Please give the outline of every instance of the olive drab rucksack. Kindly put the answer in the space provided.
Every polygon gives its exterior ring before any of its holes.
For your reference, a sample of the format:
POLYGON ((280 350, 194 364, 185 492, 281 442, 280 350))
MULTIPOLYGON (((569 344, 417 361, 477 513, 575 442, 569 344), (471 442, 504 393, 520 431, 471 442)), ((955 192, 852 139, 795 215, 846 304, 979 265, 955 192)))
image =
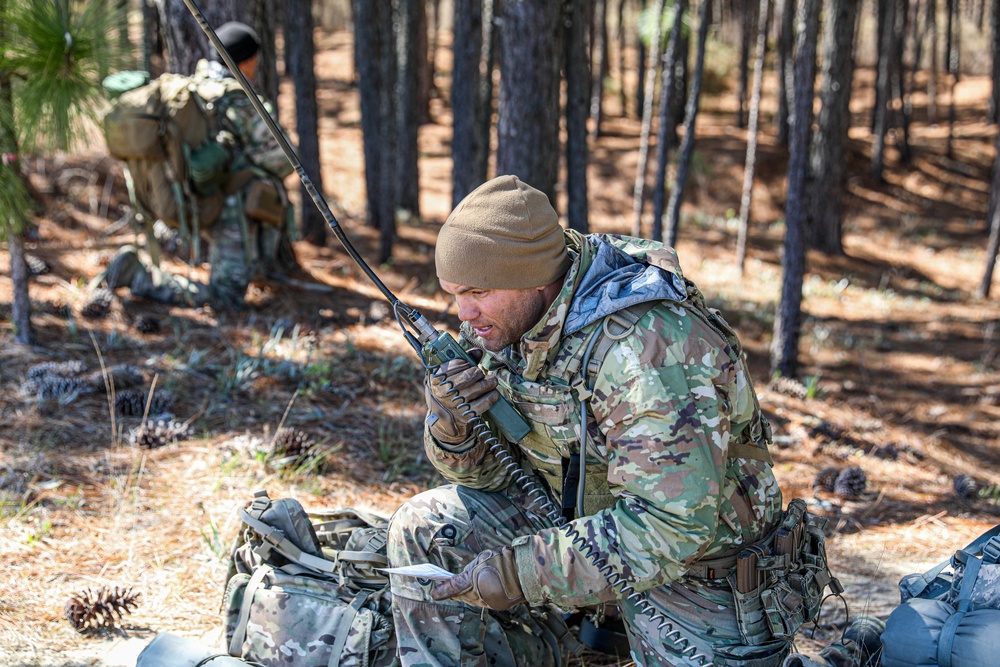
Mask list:
POLYGON ((109 153, 125 163, 130 196, 134 205, 149 221, 162 220, 197 245, 198 231, 210 225, 218 218, 224 199, 223 185, 230 176, 228 172, 229 156, 227 149, 215 140, 219 130, 214 115, 214 102, 239 86, 236 81, 199 78, 166 72, 150 82, 145 72, 121 72, 106 78, 104 87, 112 103, 102 122, 109 153))
POLYGON ((295 667, 398 667, 395 634, 391 618, 391 594, 387 575, 379 569, 388 566, 385 548, 388 522, 386 518, 354 508, 307 511, 293 498, 271 499, 265 491, 258 491, 249 505, 240 514, 243 526, 232 549, 222 607, 225 624, 225 639, 229 655, 253 664, 295 667))

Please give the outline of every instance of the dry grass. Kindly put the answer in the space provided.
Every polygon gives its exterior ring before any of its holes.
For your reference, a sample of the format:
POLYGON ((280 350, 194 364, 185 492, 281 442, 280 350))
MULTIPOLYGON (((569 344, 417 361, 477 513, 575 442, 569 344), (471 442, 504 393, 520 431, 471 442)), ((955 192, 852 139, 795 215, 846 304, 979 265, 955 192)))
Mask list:
MULTIPOLYGON (((124 214, 121 172, 100 155, 31 162, 32 182, 45 204, 37 242, 28 248, 53 268, 31 284, 40 345, 31 349, 14 344, 7 319, 0 315, 0 665, 97 665, 121 639, 168 631, 201 638, 218 630, 225 547, 236 531, 235 510, 258 488, 299 498, 307 507, 358 506, 389 513, 407 498, 437 481, 418 448, 423 409, 417 362, 373 288, 338 247, 296 246, 301 262, 323 292, 263 282, 251 288, 248 312, 236 318, 136 301, 121 293, 105 319, 84 320, 85 285, 117 247, 136 238, 128 228, 112 226, 124 214), (39 399, 19 393, 29 368, 44 361, 80 360, 97 372, 103 366, 135 365, 144 373, 139 389, 171 392, 175 417, 192 422, 189 438, 145 451, 126 444, 138 418, 114 417, 103 389, 67 400, 39 399), (74 591, 103 585, 132 587, 143 594, 138 609, 126 617, 119 631, 85 639, 64 620, 62 606, 74 591), (325 471, 279 469, 263 447, 281 424, 303 430, 328 453, 325 471), (142 335, 133 327, 140 314, 161 320, 160 332, 142 335)), ((918 160, 910 170, 894 165, 884 186, 867 178, 868 134, 860 117, 852 135, 845 258, 810 255, 802 349, 804 395, 794 396, 766 387, 768 345, 779 282, 785 156, 769 135, 762 138, 747 273, 741 277, 733 266, 735 231, 726 214, 739 200, 744 145, 724 98, 711 101, 700 132, 696 165, 678 248, 683 268, 741 332, 766 410, 776 427, 776 471, 787 497, 808 497, 813 510, 829 517, 832 568, 845 582, 852 612, 886 613, 895 603, 898 577, 934 565, 995 521, 1000 512, 992 499, 957 499, 951 489, 953 475, 966 472, 995 484, 1000 438, 1000 303, 971 297, 983 260, 983 191, 992 155, 990 131, 979 122, 988 86, 970 76, 961 92, 975 98, 960 110, 955 161, 942 161, 941 127, 913 125, 918 160), (813 477, 823 467, 861 466, 868 478, 867 493, 851 501, 812 488, 813 477)), ((457 319, 432 278, 429 251, 450 203, 446 112, 435 99, 439 122, 421 129, 423 221, 401 226, 395 261, 378 272, 402 299, 453 328, 457 319)), ((321 39, 320 78, 337 84, 321 91, 321 104, 336 100, 337 123, 324 129, 325 176, 342 221, 364 256, 372 256, 376 239, 362 221, 364 206, 356 96, 347 84, 351 45, 340 34, 321 39)), ((609 118, 607 136, 594 145, 591 174, 591 224, 595 231, 627 233, 639 125, 634 119, 609 118)), ((802 636, 801 648, 836 637, 844 618, 829 601, 815 642, 802 636)), ((10 302, 9 281, 0 281, 0 304, 10 302)), ((586 665, 619 664, 589 654, 586 665)), ((290 118, 290 95, 282 95, 283 117, 290 118)), ((0 252, 0 273, 7 273, 7 255, 0 252)))

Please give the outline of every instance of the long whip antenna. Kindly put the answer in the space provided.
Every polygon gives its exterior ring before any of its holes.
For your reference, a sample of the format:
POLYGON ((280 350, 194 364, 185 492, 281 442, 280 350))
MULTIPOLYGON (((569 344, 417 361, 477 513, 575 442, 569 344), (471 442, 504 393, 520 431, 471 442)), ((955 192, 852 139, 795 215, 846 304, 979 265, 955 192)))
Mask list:
POLYGON ((194 0, 184 0, 185 4, 247 96, 268 129, 279 145, 285 156, 296 172, 302 184, 327 224, 334 233, 350 256, 392 305, 397 314, 401 313, 422 335, 426 335, 428 331, 433 332, 433 328, 420 313, 403 303, 396 297, 367 264, 354 247, 340 225, 322 194, 319 193, 284 133, 271 116, 230 54, 194 0))

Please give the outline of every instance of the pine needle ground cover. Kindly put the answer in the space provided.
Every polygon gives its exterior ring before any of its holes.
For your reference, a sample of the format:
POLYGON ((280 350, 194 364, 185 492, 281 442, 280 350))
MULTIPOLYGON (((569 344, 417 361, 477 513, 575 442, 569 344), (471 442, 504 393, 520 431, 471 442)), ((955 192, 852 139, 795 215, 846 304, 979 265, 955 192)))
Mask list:
MULTIPOLYGON (((36 240, 26 249, 51 269, 34 277, 31 292, 39 347, 13 345, 9 325, 10 282, 0 278, 0 549, 0 665, 100 664, 123 640, 167 632, 202 638, 218 632, 226 553, 238 527, 237 510, 260 487, 275 497, 293 495, 309 507, 354 506, 388 514, 407 498, 439 481, 420 451, 423 408, 420 368, 377 292, 338 247, 296 246, 300 261, 324 291, 260 282, 251 287, 248 311, 236 318, 143 302, 119 290, 96 318, 83 315, 94 297, 83 288, 121 245, 138 240, 124 218, 124 183, 119 168, 100 153, 25 160, 30 184, 44 205, 36 240), (66 617, 66 603, 82 591, 105 588, 140 594, 110 628, 81 635, 66 617), (170 437, 132 440, 138 428, 154 434, 162 422, 170 437)), ((852 612, 885 615, 897 601, 897 579, 938 562, 998 519, 1000 404, 1000 303, 971 298, 982 265, 983 225, 955 212, 956 202, 985 216, 983 190, 991 158, 980 113, 988 85, 969 78, 962 95, 980 94, 961 117, 954 169, 940 159, 945 138, 940 129, 915 123, 916 167, 909 173, 890 171, 883 186, 868 180, 866 134, 853 139, 847 257, 809 256, 801 378, 783 382, 767 378, 768 342, 779 282, 784 155, 769 136, 761 140, 760 193, 755 199, 747 275, 741 278, 733 264, 736 231, 725 214, 739 198, 744 143, 734 135, 729 97, 711 98, 699 125, 699 164, 685 208, 679 248, 683 269, 740 330, 766 411, 775 427, 776 471, 788 497, 807 498, 812 510, 829 518, 831 566, 845 583, 852 612)), ((393 263, 376 269, 401 298, 452 329, 457 323, 454 310, 433 279, 432 248, 450 202, 447 122, 421 129, 424 222, 402 225, 393 263)), ((345 85, 337 90, 337 121, 324 134, 325 183, 341 220, 365 257, 375 256, 378 241, 366 225, 356 100, 345 85)), ((595 231, 626 233, 639 123, 609 113, 608 134, 593 146, 591 221, 595 231)), ((350 41, 339 32, 321 40, 320 79, 350 81, 350 41)), ((844 620, 838 604, 827 603, 816 641, 838 636, 844 620)), ((165 268, 205 279, 206 266, 188 267, 168 254, 165 268)), ((588 654, 586 665, 617 665, 625 662, 588 654)), ((7 253, 0 253, 0 275, 8 276, 7 253)), ((870 72, 860 72, 859 86, 871 86, 870 72)), ((282 98, 282 114, 292 119, 290 100, 282 98)))

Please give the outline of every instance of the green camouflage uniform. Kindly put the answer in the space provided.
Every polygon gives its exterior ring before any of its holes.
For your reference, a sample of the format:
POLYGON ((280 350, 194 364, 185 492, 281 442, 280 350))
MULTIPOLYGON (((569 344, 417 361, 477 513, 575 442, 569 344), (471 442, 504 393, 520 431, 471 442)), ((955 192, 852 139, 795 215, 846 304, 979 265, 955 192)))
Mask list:
MULTIPOLYGON (((117 263, 105 272, 110 286, 129 286, 133 295, 176 305, 199 306, 209 304, 218 309, 237 310, 242 309, 248 284, 256 275, 265 275, 271 271, 283 235, 292 229, 291 213, 282 181, 293 169, 276 141, 242 89, 234 86, 219 99, 205 101, 214 104, 218 128, 229 133, 235 141, 235 156, 229 167, 231 173, 247 170, 256 178, 271 180, 286 203, 286 224, 283 228, 251 219, 244 213, 244 200, 249 182, 225 198, 220 215, 214 223, 200 232, 210 242, 209 257, 211 272, 208 284, 166 272, 139 260, 135 254, 123 253, 117 263)), ((221 63, 200 60, 196 67, 194 81, 217 81, 232 77, 221 63)), ((265 106, 273 116, 273 107, 266 101, 265 106)))
MULTIPOLYGON (((785 651, 784 644, 768 649, 740 649, 733 595, 727 580, 688 576, 693 563, 734 554, 743 545, 762 540, 779 522, 783 500, 769 465, 756 457, 738 458, 733 450, 757 446, 761 426, 757 401, 743 360, 711 322, 696 287, 683 278, 673 249, 646 240, 568 232, 566 237, 574 259, 562 289, 545 316, 524 335, 517 348, 487 357, 484 366, 498 377, 500 393, 530 421, 533 430, 513 449, 522 466, 544 485, 556 507, 562 507, 563 461, 579 451, 580 402, 571 385, 580 378, 579 367, 587 341, 608 315, 643 302, 656 302, 640 318, 632 332, 611 346, 595 378, 587 416, 586 482, 583 500, 584 514, 569 523, 603 561, 639 592, 710 660, 729 651, 736 656, 785 651)), ((397 511, 390 524, 389 556, 392 566, 431 561, 457 573, 482 550, 514 543, 520 581, 529 605, 570 608, 615 601, 620 606, 637 665, 692 665, 631 601, 622 599, 564 529, 559 528, 511 482, 510 474, 480 442, 445 447, 425 432, 425 452, 452 485, 420 494, 397 511)), ((482 639, 494 615, 450 600, 437 604, 429 597, 429 582, 393 576, 391 580, 402 665, 486 665, 482 639)), ((526 664, 506 656, 495 664, 526 664)))

